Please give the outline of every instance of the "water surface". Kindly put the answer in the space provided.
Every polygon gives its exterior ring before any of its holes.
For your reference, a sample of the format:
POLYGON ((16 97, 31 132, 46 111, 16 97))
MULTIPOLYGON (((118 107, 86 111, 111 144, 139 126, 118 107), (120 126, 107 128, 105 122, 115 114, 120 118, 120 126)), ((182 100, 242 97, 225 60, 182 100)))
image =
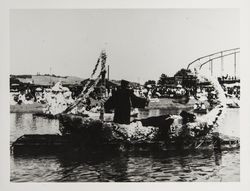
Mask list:
MULTIPOLYGON (((209 150, 189 153, 183 153, 168 155, 165 153, 143 153, 137 154, 133 153, 110 155, 98 155, 88 156, 77 154, 72 154, 28 156, 10 156, 11 168, 11 181, 18 182, 59 182, 63 181, 70 182, 103 182, 110 181, 129 182, 134 181, 138 182, 165 181, 240 181, 240 152, 238 148, 237 150, 227 151, 220 153, 209 150)), ((58 127, 60 123, 56 120, 47 119, 40 117, 36 117, 31 114, 25 114, 11 113, 11 143, 24 134, 52 134, 59 133, 58 127)), ((239 136, 239 109, 228 109, 223 123, 220 129, 223 132, 230 135, 239 136)), ((156 110, 142 110, 139 117, 163 115, 171 111, 155 109, 156 110)), ((173 114, 179 111, 172 111, 173 114)))

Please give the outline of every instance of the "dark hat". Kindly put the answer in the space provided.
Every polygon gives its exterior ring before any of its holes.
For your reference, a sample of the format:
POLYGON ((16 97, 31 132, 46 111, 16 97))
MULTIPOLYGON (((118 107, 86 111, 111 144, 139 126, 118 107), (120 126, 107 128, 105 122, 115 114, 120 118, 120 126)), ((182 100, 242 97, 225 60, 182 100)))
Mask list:
POLYGON ((129 82, 125 80, 121 80, 121 87, 128 87, 129 83, 129 82))

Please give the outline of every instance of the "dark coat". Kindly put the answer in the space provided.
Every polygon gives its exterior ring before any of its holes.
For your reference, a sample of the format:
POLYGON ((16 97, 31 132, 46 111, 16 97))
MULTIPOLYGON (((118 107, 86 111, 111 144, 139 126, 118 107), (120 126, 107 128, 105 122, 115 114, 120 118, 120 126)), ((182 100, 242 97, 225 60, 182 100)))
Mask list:
POLYGON ((131 90, 123 88, 120 88, 108 99, 104 106, 106 112, 112 109, 114 109, 114 122, 122 124, 129 124, 130 122, 130 115, 131 107, 136 108, 144 108, 146 105, 147 101, 146 99, 135 96, 131 90))

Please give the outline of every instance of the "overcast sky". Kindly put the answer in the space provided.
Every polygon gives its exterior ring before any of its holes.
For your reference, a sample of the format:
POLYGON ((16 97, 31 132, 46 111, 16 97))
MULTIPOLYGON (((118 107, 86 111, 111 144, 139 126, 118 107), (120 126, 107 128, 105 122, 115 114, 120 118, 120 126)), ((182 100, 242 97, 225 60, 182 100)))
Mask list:
POLYGON ((188 9, 136 10, 105 10, 10 10, 10 46, 11 74, 23 74, 50 73, 50 68, 52 68, 52 73, 59 75, 75 76, 86 78, 90 76, 101 50, 105 48, 107 52, 107 62, 110 66, 110 78, 115 79, 126 79, 139 82, 143 82, 148 79, 158 79, 161 73, 165 73, 170 76, 181 68, 186 67, 189 62, 201 56, 225 49, 239 47, 240 43, 240 25, 239 10, 235 9, 188 9))

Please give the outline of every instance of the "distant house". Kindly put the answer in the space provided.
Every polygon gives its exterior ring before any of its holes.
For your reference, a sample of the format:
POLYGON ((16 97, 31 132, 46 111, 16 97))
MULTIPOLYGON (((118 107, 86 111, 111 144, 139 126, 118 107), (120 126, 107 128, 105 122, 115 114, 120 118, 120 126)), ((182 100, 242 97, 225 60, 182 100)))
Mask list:
POLYGON ((198 81, 197 77, 190 72, 190 71, 183 69, 179 71, 172 77, 167 77, 166 80, 166 86, 169 87, 173 87, 179 84, 185 87, 191 87, 196 85, 198 81))
POLYGON ((185 87, 192 87, 197 85, 198 81, 197 77, 196 76, 192 74, 190 70, 182 69, 181 70, 177 72, 174 76, 175 82, 176 84, 180 84, 185 87))
POLYGON ((166 84, 167 86, 171 86, 175 84, 175 77, 167 77, 166 80, 166 84))

